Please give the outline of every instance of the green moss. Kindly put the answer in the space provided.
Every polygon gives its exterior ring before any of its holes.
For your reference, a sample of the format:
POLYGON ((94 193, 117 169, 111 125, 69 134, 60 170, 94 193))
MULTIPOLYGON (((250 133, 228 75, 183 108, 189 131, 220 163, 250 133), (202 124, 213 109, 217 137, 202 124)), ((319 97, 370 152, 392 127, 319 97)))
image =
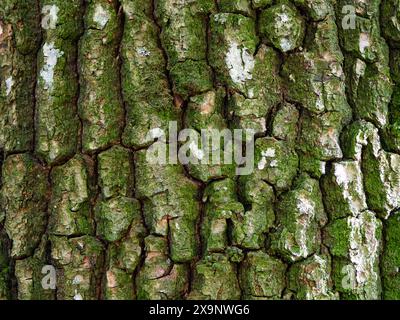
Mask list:
POLYGON ((117 14, 117 2, 104 0, 89 3, 86 9, 85 19, 85 30, 80 40, 79 49, 80 96, 78 106, 79 115, 83 122, 82 143, 84 151, 92 152, 106 147, 118 141, 121 133, 124 111, 120 94, 120 82, 118 70, 119 68, 119 62, 117 58, 117 52, 119 47, 120 33, 120 20, 117 14), (99 10, 103 12, 105 25, 99 24, 97 15, 99 10))
POLYGON ((90 203, 92 192, 90 185, 90 168, 88 168, 88 164, 82 156, 76 156, 63 165, 55 168, 51 172, 52 190, 52 194, 49 206, 50 210, 49 229, 51 234, 63 235, 68 236, 74 235, 91 234, 94 228, 92 219, 90 217, 90 203))
POLYGON ((298 165, 298 157, 295 151, 290 146, 288 143, 268 137, 257 139, 255 145, 255 174, 258 178, 263 179, 275 186, 277 190, 281 191, 289 188, 293 179, 297 173, 298 165))
POLYGON ((168 56, 168 64, 170 68, 174 67, 178 62, 183 62, 187 60, 197 61, 206 59, 206 15, 193 8, 193 4, 178 4, 167 0, 157 1, 155 12, 162 30, 161 39, 168 56))
POLYGON ((74 103, 78 93, 78 82, 75 67, 77 41, 81 33, 83 21, 81 0, 75 0, 68 4, 62 1, 44 1, 41 5, 55 5, 59 8, 56 28, 47 28, 44 32, 43 46, 38 57, 38 82, 36 90, 37 110, 35 115, 37 125, 36 144, 35 149, 37 154, 47 162, 52 163, 63 160, 73 155, 76 149, 79 123, 74 103))
POLYGON ((133 171, 130 162, 132 155, 127 149, 119 146, 115 146, 101 153, 98 156, 98 162, 99 182, 102 192, 102 196, 106 199, 118 196, 129 196, 131 193, 133 171))
POLYGON ((395 83, 399 83, 400 81, 400 63, 399 65, 400 59, 400 50, 395 48, 391 48, 390 53, 390 70, 392 79, 395 83))
POLYGON ((169 89, 169 84, 165 72, 166 61, 165 61, 162 50, 159 48, 158 31, 157 27, 153 21, 151 15, 142 14, 134 16, 140 12, 133 9, 140 5, 134 1, 134 3, 126 3, 127 8, 121 47, 121 54, 123 62, 121 67, 122 83, 122 89, 126 111, 126 124, 122 138, 124 145, 132 147, 140 147, 148 145, 151 141, 146 137, 149 130, 156 128, 163 129, 166 133, 168 130, 168 122, 173 121, 177 119, 177 110, 174 109, 173 98, 169 89), (132 9, 130 5, 134 5, 132 9))
POLYGON ((291 143, 295 143, 297 137, 298 129, 299 112, 293 104, 285 103, 278 109, 275 115, 272 126, 272 134, 275 138, 279 139, 284 140, 291 143))
POLYGON ((142 169, 136 173, 136 197, 144 199, 144 207, 143 207, 146 224, 150 229, 151 233, 165 236, 169 235, 171 248, 171 257, 174 262, 183 262, 190 261, 196 254, 196 242, 195 227, 199 212, 199 204, 197 198, 198 187, 185 176, 182 165, 164 165, 150 164, 146 159, 146 150, 136 152, 136 166, 142 169))
POLYGON ((194 276, 192 285, 192 289, 188 296, 188 299, 193 299, 197 300, 201 299, 208 300, 236 300, 240 298, 240 289, 237 277, 236 276, 236 269, 234 264, 228 261, 227 257, 224 255, 219 253, 215 253, 206 256, 200 261, 196 263, 194 271, 194 276))
POLYGON ((47 171, 30 155, 26 154, 10 155, 3 164, 2 174, 1 205, 6 217, 5 224, 5 229, 9 237, 12 241, 11 255, 16 258, 31 255, 33 250, 39 243, 42 235, 45 231, 47 214, 46 210, 47 206, 48 194, 49 187, 47 177, 47 171))
POLYGON ((335 219, 334 223, 330 224, 326 227, 326 231, 325 235, 326 237, 324 242, 331 248, 331 252, 333 256, 337 257, 346 258, 348 255, 348 235, 349 231, 347 221, 346 219, 335 219))
POLYGON ((283 52, 286 52, 295 49, 301 45, 304 37, 305 28, 305 24, 304 20, 293 5, 285 1, 281 1, 280 3, 265 10, 260 14, 259 25, 260 33, 272 44, 277 48, 283 52))
POLYGON ((367 65, 364 73, 361 78, 357 89, 359 93, 355 101, 356 109, 355 107, 355 112, 358 117, 367 121, 370 121, 380 128, 386 125, 388 121, 388 105, 390 101, 393 90, 388 67, 376 65, 367 65))
POLYGON ((116 269, 110 269, 106 271, 106 286, 104 295, 105 299, 110 300, 134 300, 133 279, 132 274, 128 274, 122 270, 116 269))
POLYGON ((218 0, 218 4, 220 12, 231 13, 238 13, 246 15, 253 15, 253 10, 252 12, 250 0, 218 0))
POLYGON ((190 96, 210 90, 213 86, 212 81, 211 69, 210 68, 205 61, 196 61, 188 60, 186 61, 175 65, 171 69, 171 74, 172 80, 174 84, 174 88, 175 92, 185 98, 190 96))
POLYGON ((321 242, 321 238, 319 229, 325 225, 327 221, 326 213, 324 211, 321 194, 318 181, 311 178, 304 173, 296 181, 293 189, 287 193, 283 195, 278 204, 278 216, 277 214, 278 226, 277 231, 271 235, 271 247, 273 251, 278 253, 288 261, 291 262, 305 258, 318 251, 321 242))
POLYGON ((140 217, 135 216, 133 220, 129 231, 127 235, 119 242, 114 243, 110 244, 108 252, 110 263, 109 261, 110 266, 124 270, 128 273, 133 273, 137 268, 140 262, 141 257, 142 253, 142 241, 146 233, 146 231, 144 227, 140 217))
POLYGON ((383 293, 383 298, 390 300, 400 300, 400 278, 399 274, 400 256, 399 248, 400 240, 400 226, 399 213, 395 213, 386 221, 385 240, 386 245, 385 247, 382 258, 383 293))
POLYGON ((322 161, 326 161, 339 158, 342 158, 342 151, 339 143, 339 139, 342 127, 345 120, 343 117, 348 117, 344 114, 339 112, 327 112, 322 115, 316 116, 306 113, 303 114, 301 121, 302 121, 302 125, 297 146, 306 159, 309 158, 322 161))
POLYGON ((34 123, 33 119, 35 98, 34 99, 36 60, 36 53, 39 49, 40 45, 40 29, 38 17, 40 9, 37 4, 26 0, 20 1, 8 0, 1 3, 0 8, 0 17, 1 15, 0 27, 2 31, 0 40, 1 44, 0 55, 0 77, 1 81, 0 88, 0 148, 6 152, 24 152, 32 149, 34 133, 34 123))
POLYGON ((98 203, 96 210, 97 234, 107 241, 117 241, 125 234, 130 226, 134 216, 140 215, 140 205, 137 200, 123 197, 119 197, 98 203))
POLYGON ((273 0, 252 0, 252 4, 253 8, 257 8, 256 9, 265 7, 272 4, 273 2, 273 0))
MULTIPOLYGON (((42 281, 46 275, 49 276, 49 273, 42 273, 43 267, 50 265, 47 260, 46 253, 46 247, 48 243, 48 237, 43 237, 41 242, 35 252, 33 256, 15 262, 15 276, 18 287, 18 299, 23 300, 54 300, 56 293, 55 289, 47 288, 43 288, 42 281)), ((55 280, 56 288, 57 286, 57 274, 55 280)))
POLYGON ((289 271, 289 289, 294 292, 295 298, 299 300, 335 300, 339 299, 339 295, 333 291, 331 275, 331 260, 329 255, 313 255, 313 256, 292 266, 289 271))
POLYGON ((9 251, 7 247, 7 240, 6 235, 4 231, 0 232, 0 300, 6 300, 11 298, 10 285, 11 285, 10 278, 10 271, 9 263, 10 265, 9 251))
POLYGON ((65 237, 50 236, 51 246, 51 257, 57 270, 57 299, 66 300, 78 299, 87 300, 92 300, 97 299, 96 284, 99 280, 104 258, 104 248, 100 241, 93 237, 89 236, 85 236, 69 239, 65 237))
POLYGON ((146 260, 136 279, 137 295, 137 299, 143 300, 166 299, 181 299, 184 293, 186 282, 188 275, 188 269, 186 265, 177 264, 173 264, 171 260, 168 256, 168 244, 166 238, 150 236, 145 239, 146 260))
POLYGON ((231 87, 239 90, 245 92, 246 81, 252 78, 251 74, 253 67, 253 57, 258 41, 255 32, 255 24, 254 20, 239 14, 226 13, 212 14, 210 20, 211 35, 209 51, 209 61, 216 73, 218 80, 229 85, 231 87), (239 57, 244 57, 246 62, 236 65, 234 61, 239 57))
POLYGON ((360 163, 356 161, 342 161, 337 163, 333 163, 332 167, 322 179, 322 185, 324 192, 324 201, 328 212, 329 212, 331 219, 335 219, 352 215, 367 209, 366 199, 364 191, 363 181, 363 177, 360 163))
POLYGON ((296 6, 300 6, 302 9, 306 10, 307 14, 312 20, 316 21, 320 21, 324 19, 327 15, 333 13, 333 10, 332 5, 330 1, 322 0, 295 0, 293 1, 296 6))
POLYGON ((197 130, 199 135, 198 148, 202 150, 204 148, 203 159, 198 159, 194 156, 198 163, 189 163, 187 166, 189 172, 192 177, 206 182, 212 179, 224 177, 233 177, 235 173, 235 165, 232 157, 233 153, 231 151, 228 155, 231 164, 224 160, 224 152, 229 150, 230 145, 225 144, 225 138, 221 138, 220 133, 226 133, 231 137, 232 131, 223 131, 228 129, 228 122, 224 115, 225 90, 220 88, 216 91, 209 91, 201 95, 191 97, 185 115, 185 123, 189 128, 197 130), (214 146, 214 151, 210 152, 213 139, 220 145, 219 150, 214 146), (207 145, 200 137, 202 133, 208 138, 207 145), (220 162, 212 160, 219 151, 220 162), (207 160, 208 164, 203 163, 207 160))
POLYGON ((2 0, 0 4, 0 165, 1 169, 0 216, 0 299, 308 299, 399 299, 398 225, 400 202, 400 120, 398 0, 338 1, 312 0, 153 0, 70 0, 2 0), (178 129, 213 130, 252 129, 255 133, 255 170, 247 176, 235 176, 235 164, 152 164, 146 156, 161 132, 166 148, 170 121, 177 121, 178 129), (44 265, 54 265, 57 272, 57 290, 45 290, 41 283, 44 265), (356 11, 356 29, 343 29, 344 5, 352 5, 356 11), (58 20, 50 28, 46 23, 49 14, 58 20))
MULTIPOLYGON (((391 102, 388 109, 389 122, 384 128, 382 136, 383 142, 388 150, 394 152, 398 153, 400 150, 400 87, 399 83, 395 83, 397 84, 393 87, 393 93, 391 98, 391 102)), ((393 67, 390 68, 393 70, 393 67)))
POLYGON ((274 191, 272 187, 263 181, 253 176, 242 176, 239 181, 239 191, 246 209, 239 212, 232 216, 232 243, 242 248, 253 249, 259 249, 263 247, 266 234, 273 225, 275 220, 275 216, 273 208, 273 203, 275 199, 274 191))
POLYGON ((242 214, 244 210, 243 205, 237 201, 236 190, 236 185, 234 181, 230 179, 224 179, 224 180, 213 182, 207 186, 204 192, 203 202, 205 202, 204 217, 201 226, 201 234, 203 241, 203 251, 207 253, 211 252, 222 251, 227 247, 230 234, 228 232, 228 221, 238 215, 242 214))
POLYGON ((330 252, 333 256, 334 265, 333 272, 333 277, 336 289, 340 292, 343 299, 379 299, 381 295, 381 283, 379 263, 379 259, 382 248, 382 224, 380 220, 376 218, 373 212, 369 211, 364 211, 356 216, 336 220, 330 224, 326 229, 325 244, 330 248, 330 252))
MULTIPOLYGON (((388 59, 388 47, 380 33, 379 18, 379 7, 380 1, 373 0, 367 3, 354 3, 355 11, 357 13, 355 16, 355 28, 344 29, 340 26, 339 28, 341 41, 343 47, 345 51, 350 52, 361 58, 371 62, 379 60, 385 64, 388 59), (364 43, 361 46, 360 43, 364 43)), ((338 21, 343 21, 344 16, 348 14, 346 11, 342 12, 342 7, 350 3, 346 0, 341 0, 337 2, 337 11, 338 21)))
POLYGON ((367 203, 370 208, 378 213, 381 217, 386 218, 389 216, 392 210, 398 207, 398 200, 396 196, 400 187, 400 181, 396 173, 400 164, 400 159, 397 154, 384 151, 381 145, 378 130, 373 124, 363 121, 356 121, 343 132, 344 152, 346 156, 357 160, 361 160, 361 166, 364 178, 363 182, 366 194, 367 203))
POLYGON ((254 297, 260 297, 272 299, 279 299, 286 284, 285 278, 286 266, 280 260, 270 256, 265 253, 257 251, 258 252, 249 252, 241 265, 239 274, 241 287, 244 292, 244 299, 250 299, 254 297))

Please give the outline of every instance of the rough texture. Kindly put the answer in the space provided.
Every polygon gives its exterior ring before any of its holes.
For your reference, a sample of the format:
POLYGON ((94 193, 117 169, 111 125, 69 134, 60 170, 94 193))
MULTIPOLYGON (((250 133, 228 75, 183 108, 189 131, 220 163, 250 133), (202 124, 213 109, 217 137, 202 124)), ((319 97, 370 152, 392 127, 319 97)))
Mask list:
POLYGON ((400 0, 0 0, 0 299, 400 299, 400 0), (176 143, 173 128, 227 134, 236 129, 251 129, 254 134, 254 169, 246 175, 237 175, 237 163, 205 162, 215 156, 224 159, 225 135, 217 136, 212 156, 195 145, 185 146, 192 162, 182 165, 167 151, 168 163, 149 161, 158 151, 183 146, 183 140, 176 143))

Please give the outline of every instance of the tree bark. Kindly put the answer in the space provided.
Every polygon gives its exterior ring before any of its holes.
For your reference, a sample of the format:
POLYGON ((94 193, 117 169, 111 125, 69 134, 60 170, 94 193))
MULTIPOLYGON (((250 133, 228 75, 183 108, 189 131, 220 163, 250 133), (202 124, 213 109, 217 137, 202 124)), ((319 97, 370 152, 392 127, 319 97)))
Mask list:
POLYGON ((1 181, 0 200, 0 299, 400 299, 400 0, 68 0, 1 0, 0 5, 0 152, 1 181), (180 129, 209 130, 252 129, 255 133, 254 170, 248 175, 238 175, 233 164, 153 164, 146 155, 161 132, 168 133, 172 122, 180 129), (44 266, 54 267, 56 288, 46 288, 44 266))

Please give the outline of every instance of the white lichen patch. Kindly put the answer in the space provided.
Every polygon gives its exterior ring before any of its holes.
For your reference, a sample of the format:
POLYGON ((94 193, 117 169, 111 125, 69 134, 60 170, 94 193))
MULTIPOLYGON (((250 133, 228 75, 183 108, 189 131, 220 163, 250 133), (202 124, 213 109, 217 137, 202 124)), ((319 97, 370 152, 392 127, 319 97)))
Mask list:
POLYGON ((337 184, 341 188, 343 197, 347 202, 352 213, 356 215, 367 207, 365 195, 363 185, 363 181, 362 174, 359 162, 355 161, 346 161, 342 162, 333 164, 333 171, 337 184))
POLYGON ((332 74, 339 78, 341 78, 342 77, 344 73, 343 74, 343 69, 340 63, 336 62, 331 62, 329 66, 332 74))
POLYGON ((51 29, 55 29, 58 20, 58 16, 59 8, 55 5, 45 5, 42 9, 41 14, 42 12, 43 18, 42 16, 41 24, 42 28, 46 30, 51 29))
POLYGON ((318 268, 319 269, 315 270, 317 274, 316 280, 312 289, 313 293, 312 295, 313 297, 324 296, 328 296, 330 292, 328 285, 329 277, 329 273, 327 272, 328 268, 328 265, 326 260, 317 255, 314 255, 314 261, 318 264, 318 268))
POLYGON ((382 208, 386 211, 385 219, 387 219, 392 211, 400 207, 400 179, 398 175, 400 171, 400 156, 393 153, 382 152, 377 159, 379 163, 379 175, 381 182, 384 187, 383 189, 385 193, 385 200, 382 208))
POLYGON ((211 221, 211 233, 215 235, 219 235, 224 233, 226 231, 227 225, 226 220, 224 219, 216 219, 211 221))
POLYGON ((275 159, 270 162, 270 167, 273 167, 271 168, 276 167, 278 166, 278 161, 275 159))
POLYGON ((310 258, 310 264, 305 266, 304 271, 304 277, 309 281, 306 281, 308 288, 307 287, 306 298, 307 300, 326 299, 336 299, 339 297, 331 291, 329 284, 330 278, 328 260, 316 254, 310 258), (307 267, 310 266, 310 268, 307 267))
POLYGON ((379 296, 379 276, 378 272, 380 244, 379 240, 377 238, 377 232, 380 224, 379 220, 375 218, 374 213, 369 211, 364 211, 357 217, 349 217, 347 220, 348 226, 350 230, 349 239, 349 254, 350 260, 355 271, 355 291, 365 299, 377 299, 379 296))
POLYGON ((297 257, 301 257, 305 258, 308 256, 309 252, 308 253, 307 238, 307 228, 306 226, 302 224, 301 226, 302 226, 298 231, 296 239, 299 249, 297 250, 291 250, 293 255, 297 257))
POLYGON ((175 0, 177 5, 179 9, 187 5, 189 5, 195 3, 196 3, 197 0, 175 0))
POLYGON ((274 157, 276 156, 276 152, 274 148, 267 148, 267 150, 263 151, 262 150, 262 155, 266 157, 274 157))
POLYGON ((73 300, 83 300, 83 298, 80 293, 79 294, 75 288, 75 294, 73 298, 73 300))
POLYGON ((299 212, 301 215, 306 214, 313 214, 314 212, 315 205, 313 201, 304 196, 302 196, 298 198, 297 203, 297 208, 299 211, 299 212))
POLYGON ((359 40, 359 49, 361 53, 365 53, 365 51, 370 45, 370 38, 369 34, 365 33, 360 33, 359 40))
POLYGON ((40 72, 40 75, 44 82, 45 83, 44 88, 48 90, 52 90, 53 86, 54 78, 54 69, 57 63, 58 58, 62 57, 64 53, 60 50, 55 48, 54 46, 54 42, 50 42, 52 43, 45 43, 43 47, 44 64, 40 72))
POLYGON ((315 111, 321 112, 325 110, 324 97, 323 90, 324 92, 324 84, 321 82, 317 82, 315 81, 311 83, 311 84, 316 97, 315 108, 316 109, 315 111))
POLYGON ((84 243, 82 241, 78 241, 77 243, 78 247, 82 250, 84 249, 84 243))
POLYGON ((254 92, 254 88, 249 88, 248 93, 248 97, 249 99, 253 99, 255 95, 254 92))
POLYGON ((146 47, 141 47, 137 48, 136 52, 141 56, 143 57, 147 57, 150 56, 150 51, 147 50, 146 47))
POLYGON ((94 16, 93 17, 93 21, 98 24, 97 25, 99 29, 104 29, 110 18, 110 14, 105 10, 104 9, 101 4, 97 4, 95 8, 94 16))
MULTIPOLYGON (((275 20, 277 24, 276 26, 280 28, 281 27, 285 26, 288 21, 289 23, 289 16, 285 13, 280 13, 279 15, 278 13, 275 20)), ((283 6, 280 8, 283 10, 285 10, 285 7, 283 6)))
POLYGON ((387 121, 387 117, 386 113, 379 110, 377 110, 374 112, 377 122, 378 120, 378 122, 382 127, 386 125, 387 121))
POLYGON ((292 45, 289 39, 285 38, 281 38, 279 43, 280 47, 283 52, 286 52, 292 49, 292 45))
POLYGON ((154 128, 149 131, 149 135, 150 139, 155 139, 163 137, 165 135, 164 131, 160 128, 154 128))
MULTIPOLYGON (((73 171, 72 173, 74 177, 74 180, 75 192, 71 193, 69 198, 70 202, 70 209, 73 211, 78 211, 79 209, 86 200, 87 202, 88 196, 88 189, 86 177, 86 173, 84 172, 82 167, 80 163, 78 163, 80 164, 73 167, 73 171)), ((84 243, 83 241, 80 245, 84 248, 84 243)))
MULTIPOLYGON (((276 152, 274 148, 266 148, 268 149, 264 151, 261 151, 261 155, 262 157, 257 166, 259 170, 263 170, 264 169, 266 164, 267 164, 267 158, 273 158, 276 156, 276 152)), ((276 167, 278 163, 277 160, 273 160, 270 162, 270 166, 272 167, 276 167)))
POLYGON ((214 21, 221 24, 224 24, 227 20, 228 15, 225 13, 218 13, 220 14, 215 14, 214 17, 214 21))
POLYGON ((78 285, 82 283, 83 281, 83 277, 80 275, 76 275, 73 280, 72 283, 74 285, 78 285))
POLYGON ((339 142, 339 131, 334 128, 327 128, 327 129, 323 131, 320 135, 318 140, 320 145, 324 151, 326 156, 341 158, 343 157, 342 151, 339 142))
POLYGON ((285 248, 291 252, 294 257, 299 257, 306 258, 310 254, 309 247, 307 240, 310 239, 310 235, 308 233, 312 223, 313 223, 315 216, 315 205, 314 201, 310 200, 307 195, 301 194, 298 197, 296 205, 297 211, 296 215, 297 215, 296 221, 297 229, 294 235, 295 244, 288 239, 285 244, 285 248))
POLYGON ((14 84, 13 78, 11 76, 9 77, 5 80, 6 88, 6 96, 9 96, 11 92, 12 88, 12 87, 14 84))
POLYGON ((3 28, 1 24, 0 25, 0 37, 3 33, 3 28))
POLYGON ((264 169, 266 164, 267 164, 267 161, 265 157, 262 157, 257 166, 259 170, 263 170, 264 169))
POLYGON ((361 161, 362 153, 362 148, 368 145, 369 143, 372 144, 373 156, 378 157, 380 153, 381 149, 381 145, 379 136, 377 128, 373 128, 372 130, 366 126, 365 130, 360 130, 357 135, 356 137, 356 141, 354 151, 354 157, 359 161, 361 161))
POLYGON ((355 66, 355 68, 357 76, 363 76, 365 73, 366 67, 366 63, 360 59, 357 59, 355 66))
POLYGON ((346 190, 347 189, 349 184, 350 184, 351 180, 352 177, 350 176, 348 171, 346 167, 346 163, 334 163, 333 165, 334 171, 333 171, 336 178, 336 182, 337 182, 339 186, 343 186, 346 190))
POLYGON ((325 108, 324 102, 322 98, 321 100, 321 98, 319 95, 316 101, 316 104, 315 105, 317 110, 319 111, 323 111, 325 108))
POLYGON ((235 84, 242 85, 248 80, 252 80, 252 72, 255 65, 255 61, 253 55, 250 54, 248 49, 244 47, 240 48, 236 42, 231 42, 227 53, 225 59, 226 65, 229 71, 229 74, 232 80, 235 84))
POLYGON ((324 161, 320 161, 320 172, 323 176, 326 172, 326 162, 324 161))
POLYGON ((354 145, 350 155, 355 158, 360 163, 362 159, 363 148, 369 145, 369 160, 375 162, 376 172, 371 176, 372 172, 364 172, 365 175, 370 175, 377 186, 376 192, 374 187, 370 182, 368 186, 374 193, 379 194, 378 207, 373 210, 379 209, 380 214, 384 213, 382 218, 388 218, 392 211, 400 207, 400 180, 397 173, 400 172, 400 156, 396 154, 384 151, 381 146, 381 144, 378 129, 371 124, 366 122, 362 122, 362 126, 358 131, 355 137, 354 145))

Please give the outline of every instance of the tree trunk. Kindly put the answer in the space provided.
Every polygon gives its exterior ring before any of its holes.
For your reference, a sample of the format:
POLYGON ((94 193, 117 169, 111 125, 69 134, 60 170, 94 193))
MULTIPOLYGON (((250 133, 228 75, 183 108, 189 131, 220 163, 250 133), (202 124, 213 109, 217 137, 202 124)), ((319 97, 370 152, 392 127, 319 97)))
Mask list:
MULTIPOLYGON (((104 0, 0 0, 0 150, 1 182, 0 205, 0 299, 400 299, 400 36, 400 0, 104 0), (237 163, 171 163, 156 163, 149 160, 149 152, 160 146, 170 149, 174 141, 173 125, 179 129, 232 131, 236 128, 255 132, 254 171, 238 175, 237 163)), ((189 152, 200 160, 205 156, 189 144, 189 152)))

